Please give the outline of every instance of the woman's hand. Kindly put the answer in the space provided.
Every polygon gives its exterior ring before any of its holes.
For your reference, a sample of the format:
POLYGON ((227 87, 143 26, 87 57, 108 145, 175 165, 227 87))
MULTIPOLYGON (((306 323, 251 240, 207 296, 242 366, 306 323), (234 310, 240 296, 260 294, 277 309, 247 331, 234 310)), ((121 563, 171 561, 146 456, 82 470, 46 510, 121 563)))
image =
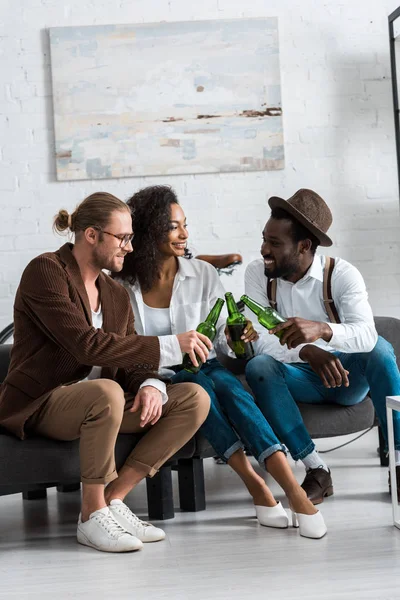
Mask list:
POLYGON ((209 352, 213 347, 212 343, 208 337, 194 330, 192 330, 176 336, 180 345, 181 351, 188 354, 192 362, 195 367, 199 366, 196 354, 203 364, 208 359, 209 352))

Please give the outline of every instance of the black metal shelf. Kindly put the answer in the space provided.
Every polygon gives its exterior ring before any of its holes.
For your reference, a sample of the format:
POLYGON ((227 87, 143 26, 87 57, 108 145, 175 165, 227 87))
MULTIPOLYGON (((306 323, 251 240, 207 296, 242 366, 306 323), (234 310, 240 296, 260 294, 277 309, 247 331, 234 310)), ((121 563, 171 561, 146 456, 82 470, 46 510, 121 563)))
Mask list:
POLYGON ((400 18, 400 7, 399 7, 388 16, 389 27, 390 57, 391 65, 392 87, 394 112, 395 132, 396 150, 397 158, 398 178, 399 196, 400 194, 400 115, 399 98, 397 84, 396 61, 396 56, 395 45, 396 39, 394 33, 394 24, 397 19, 400 18))

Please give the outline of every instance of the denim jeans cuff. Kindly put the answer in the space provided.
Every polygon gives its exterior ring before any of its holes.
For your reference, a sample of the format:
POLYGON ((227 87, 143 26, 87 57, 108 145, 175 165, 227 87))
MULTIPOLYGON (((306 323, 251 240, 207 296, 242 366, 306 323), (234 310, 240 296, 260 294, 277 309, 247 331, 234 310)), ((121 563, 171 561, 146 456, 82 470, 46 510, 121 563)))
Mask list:
POLYGON ((239 440, 237 440, 232 446, 225 451, 223 456, 222 458, 227 462, 230 458, 237 450, 241 448, 243 449, 244 448, 244 444, 239 440))
POLYGON ((301 460, 307 456, 309 454, 315 450, 315 445, 312 441, 304 450, 295 454, 291 453, 293 460, 298 461, 296 460, 301 460))
POLYGON ((279 444, 275 444, 275 445, 269 447, 269 448, 262 452, 258 458, 258 461, 261 467, 266 471, 265 460, 278 451, 282 451, 286 456, 286 447, 283 445, 279 444))

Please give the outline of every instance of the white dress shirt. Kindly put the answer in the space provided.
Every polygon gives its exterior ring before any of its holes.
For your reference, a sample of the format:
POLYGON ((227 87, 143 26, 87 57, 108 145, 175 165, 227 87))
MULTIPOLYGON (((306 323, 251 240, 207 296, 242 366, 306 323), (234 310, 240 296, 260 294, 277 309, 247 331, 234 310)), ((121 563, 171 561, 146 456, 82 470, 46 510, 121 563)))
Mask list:
MULTIPOLYGON (((168 397, 166 393, 166 386, 164 382, 159 380, 155 378, 149 378, 140 385, 139 389, 146 386, 150 386, 154 387, 160 391, 162 395, 162 404, 164 404, 168 401, 168 397)), ((103 324, 103 317, 102 310, 100 305, 97 311, 92 311, 92 322, 93 326, 97 329, 101 329, 103 324)), ((102 367, 97 366, 93 366, 88 376, 83 381, 99 379, 101 376, 102 367)))
MULTIPOLYGON (((174 280, 169 312, 171 331, 172 335, 163 335, 159 337, 161 362, 160 367, 174 366, 182 363, 182 355, 176 335, 185 332, 196 329, 199 324, 204 321, 218 298, 224 298, 224 290, 215 268, 204 261, 178 257, 179 267, 174 280)), ((146 319, 147 315, 139 283, 132 285, 125 281, 121 282, 126 288, 130 297, 135 319, 135 329, 139 335, 148 335, 151 326, 152 335, 156 335, 153 322, 150 327, 146 319)), ((217 334, 213 343, 216 348, 227 354, 232 355, 224 333, 226 323, 227 313, 224 305, 217 326, 217 334)), ((208 359, 213 359, 216 355, 215 350, 211 349, 208 359)), ((164 370, 159 371, 164 374, 164 370)))
MULTIPOLYGON (((330 322, 323 301, 323 270, 325 263, 325 256, 316 255, 310 268, 303 278, 294 283, 278 278, 276 299, 278 312, 285 318, 298 317, 309 320, 328 323, 333 333, 330 343, 320 339, 314 344, 329 352, 338 351, 347 353, 370 352, 376 344, 378 337, 363 277, 355 267, 343 259, 335 258, 335 266, 332 276, 332 295, 341 323, 335 324, 330 322)), ((286 345, 281 346, 277 336, 269 334, 267 330, 259 324, 253 313, 246 307, 246 314, 253 322, 260 335, 259 340, 253 344, 256 354, 267 354, 284 363, 303 362, 299 357, 299 353, 304 344, 289 350, 286 345)), ((245 293, 251 298, 264 306, 269 306, 267 291, 267 278, 264 273, 264 260, 260 258, 249 264, 245 273, 245 293)))

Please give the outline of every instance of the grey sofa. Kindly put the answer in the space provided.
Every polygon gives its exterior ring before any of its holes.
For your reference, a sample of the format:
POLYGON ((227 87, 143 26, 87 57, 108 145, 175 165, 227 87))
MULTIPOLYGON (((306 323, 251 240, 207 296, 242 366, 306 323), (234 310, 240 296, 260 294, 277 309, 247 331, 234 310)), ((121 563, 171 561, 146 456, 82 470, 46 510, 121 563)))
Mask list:
MULTIPOLYGON (((59 492, 67 492, 76 490, 80 488, 79 441, 62 442, 40 437, 30 437, 23 441, 8 433, 5 429, 0 427, 0 495, 22 492, 24 499, 37 499, 46 497, 46 488, 56 486, 59 492)), ((182 510, 199 510, 205 507, 198 503, 193 505, 194 491, 194 475, 199 467, 198 462, 191 460, 196 452, 196 441, 193 437, 154 478, 146 480, 147 486, 148 511, 151 519, 168 519, 174 516, 171 476, 171 468, 177 469, 180 487, 180 504, 182 510)), ((119 434, 116 447, 116 462, 119 469, 132 449, 140 438, 140 434, 119 434)), ((11 348, 11 344, 0 344, 0 382, 4 380, 7 373, 11 348)))
MULTIPOLYGON (((46 496, 46 487, 57 486, 59 493, 79 489, 79 465, 78 442, 60 442, 39 437, 34 437, 21 441, 0 428, 0 495, 22 492, 25 499, 42 498, 46 496)), ((203 466, 202 459, 214 456, 215 452, 201 435, 197 433, 160 471, 153 479, 147 479, 148 510, 150 519, 166 519, 174 517, 174 506, 172 493, 171 470, 178 470, 180 505, 181 510, 194 511, 205 509, 205 495, 203 466)), ((330 437, 353 433, 370 427, 376 423, 375 414, 371 400, 367 397, 363 402, 352 407, 345 407, 326 405, 299 405, 306 425, 313 438, 330 437)), ((400 320, 388 317, 375 317, 378 332, 394 345, 396 356, 400 357, 400 320)), ((118 438, 116 449, 117 466, 121 465, 139 438, 139 435, 121 434, 118 438)), ((7 373, 11 344, 0 344, 0 383, 7 373)), ((243 373, 244 365, 239 361, 220 357, 229 368, 246 384, 243 373)), ((381 451, 381 465, 387 464, 385 457, 381 451)))

